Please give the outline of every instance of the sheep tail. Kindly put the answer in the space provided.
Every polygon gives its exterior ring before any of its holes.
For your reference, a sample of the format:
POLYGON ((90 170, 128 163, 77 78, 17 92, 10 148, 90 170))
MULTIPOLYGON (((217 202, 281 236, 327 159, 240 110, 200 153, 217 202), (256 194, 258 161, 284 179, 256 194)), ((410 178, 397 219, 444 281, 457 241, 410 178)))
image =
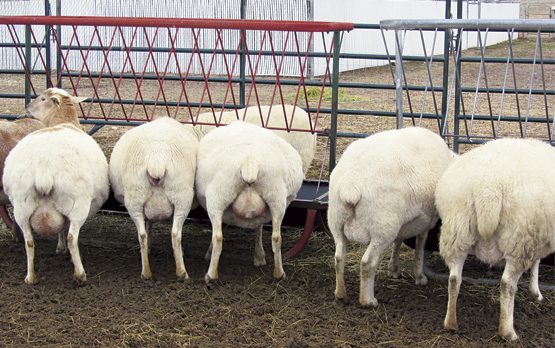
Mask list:
POLYGON ((50 174, 52 173, 46 172, 42 172, 35 176, 35 189, 39 195, 43 196, 44 197, 49 196, 53 189, 54 185, 54 176, 50 174))
POLYGON ((165 162, 162 161, 157 157, 152 156, 147 164, 146 174, 150 183, 154 186, 158 186, 162 184, 166 176, 166 167, 165 162))
POLYGON ((482 238, 487 239, 491 238, 494 234, 498 227, 502 208, 502 194, 500 190, 496 190, 491 187, 482 187, 479 192, 475 192, 475 208, 477 220, 477 226, 478 232, 482 238))
POLYGON ((362 196, 361 193, 355 186, 351 185, 346 185, 340 190, 339 195, 341 200, 344 204, 346 206, 352 209, 356 206, 361 199, 362 196))
POLYGON ((245 184, 250 185, 254 184, 258 180, 259 170, 258 163, 254 157, 250 156, 246 156, 243 160, 241 167, 241 176, 242 180, 245 184))

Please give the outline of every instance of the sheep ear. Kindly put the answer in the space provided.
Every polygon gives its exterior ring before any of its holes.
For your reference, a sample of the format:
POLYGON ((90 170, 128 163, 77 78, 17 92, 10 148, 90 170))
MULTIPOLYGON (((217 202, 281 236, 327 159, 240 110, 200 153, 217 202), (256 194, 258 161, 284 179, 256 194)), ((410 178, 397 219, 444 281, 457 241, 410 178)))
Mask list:
POLYGON ((76 97, 72 96, 71 98, 74 104, 77 104, 82 102, 86 100, 87 99, 89 98, 85 97, 76 97))
POLYGON ((51 101, 59 107, 60 106, 62 97, 59 95, 52 95, 50 98, 51 101))

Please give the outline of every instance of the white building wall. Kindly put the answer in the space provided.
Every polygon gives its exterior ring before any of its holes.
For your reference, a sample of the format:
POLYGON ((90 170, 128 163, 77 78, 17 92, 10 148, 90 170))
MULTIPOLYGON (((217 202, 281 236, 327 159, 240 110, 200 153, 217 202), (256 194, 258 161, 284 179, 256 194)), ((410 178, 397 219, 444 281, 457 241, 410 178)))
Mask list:
MULTIPOLYGON (((320 21, 343 21, 347 22, 379 24, 380 20, 391 19, 445 19, 445 2, 441 1, 365 0, 314 0, 314 19, 320 21)), ((341 52, 368 54, 387 54, 381 30, 367 29, 359 29, 345 34, 342 43, 341 52)), ((519 19, 519 1, 514 2, 482 2, 480 19, 519 19)), ((424 55, 424 49, 419 31, 411 31, 406 33, 403 49, 403 55, 424 55)), ((435 32, 424 32, 424 39, 427 55, 443 53, 444 37, 443 32, 438 32, 434 39, 435 32)), ((340 70, 345 71, 386 64, 387 61, 380 60, 342 59, 340 63, 340 70)), ((471 3, 469 9, 468 2, 463 2, 462 19, 479 19, 478 6, 471 3)), ((395 35, 393 29, 384 32, 390 56, 395 54, 395 35)), ((488 33, 486 45, 491 45, 508 39, 507 33, 493 33, 488 33)), ((471 33, 463 36, 463 49, 477 47, 477 33, 471 33)), ((326 70, 322 60, 318 59, 314 69, 315 75, 320 75, 326 70)), ((454 17, 456 17, 457 2, 452 0, 451 9, 454 17)), ((321 40, 315 44, 315 52, 323 49, 321 40)))
MULTIPOLYGON (((62 0, 62 14, 76 16, 139 16, 199 18, 239 18, 239 0, 216 0, 208 2, 211 6, 199 6, 204 0, 119 0, 62 0)), ((313 21, 349 22, 367 24, 376 24, 385 19, 443 19, 445 15, 445 2, 426 0, 313 0, 313 21)), ((268 2, 274 5, 262 6, 262 1, 254 0, 247 3, 247 18, 258 19, 306 20, 308 16, 308 1, 288 0, 268 2), (291 6, 299 6, 299 10, 292 11, 291 6)), ((386 54, 386 47, 380 30, 370 29, 356 29, 343 35, 341 53, 386 54)), ((519 19, 519 2, 482 2, 479 15, 477 3, 464 2, 462 18, 503 19, 519 19)), ((44 15, 44 0, 24 1, 0 1, 0 10, 7 15, 44 15)), ((424 51, 418 30, 406 33, 403 50, 403 55, 422 55, 424 51)), ((426 54, 441 54, 443 50, 443 33, 426 32, 425 37, 426 54)), ((341 59, 340 71, 357 69, 388 63, 381 60, 353 59, 341 59)), ((12 49, 0 48, 0 69, 22 68, 19 58, 12 49)), ((135 69, 155 70, 152 63, 146 63, 147 55, 143 53, 133 53, 135 69)), ((110 65, 114 71, 121 71, 125 60, 124 52, 112 52, 110 65)), ((87 60, 91 69, 97 71, 101 70, 102 52, 91 53, 87 60)), ((191 30, 181 30, 178 38, 180 47, 193 47, 191 30)), ((83 65, 81 54, 74 52, 69 60, 70 69, 79 71, 83 65)), ((323 75, 326 65, 325 59, 315 58, 312 68, 314 75, 323 75)), ((238 40, 237 33, 227 32, 228 40, 224 42, 228 51, 235 51, 238 40)), ((390 56, 395 54, 394 30, 384 32, 390 56)), ((507 40, 507 33, 488 33, 487 45, 507 40)), ((288 57, 289 67, 282 74, 298 75, 298 60, 288 57)), ((323 36, 317 33, 313 37, 314 52, 324 52, 323 36)), ((468 33, 464 38, 464 48, 475 47, 478 41, 475 33, 468 33)), ((263 75, 274 70, 271 58, 265 58, 258 73, 263 75)), ((206 48, 213 48, 215 43, 214 35, 206 34, 200 44, 206 43, 206 48)), ((259 50, 261 35, 253 33, 249 46, 259 50)), ((11 42, 11 37, 4 25, 0 30, 0 41, 11 42)), ((217 60, 219 67, 213 71, 214 75, 226 72, 220 56, 217 60)), ((156 53, 156 62, 167 62, 168 53, 156 53)), ((64 27, 64 42, 69 42, 72 33, 70 27, 64 27)), ((326 51, 330 49, 332 35, 324 35, 326 51)), ((135 46, 147 46, 137 40, 145 39, 141 32, 135 40, 135 46)), ((100 29, 107 37, 102 41, 106 43, 111 35, 110 29, 100 29)), ((175 63, 170 60, 168 72, 177 72, 175 63)), ((306 47, 306 35, 299 35, 301 47, 306 47)), ((200 72, 200 63, 197 59, 194 64, 195 74, 200 72)), ((155 46, 168 47, 168 41, 160 40, 155 46)), ((290 38, 288 50, 297 50, 290 38)), ((450 6, 456 18, 456 1, 450 6)), ((21 26, 18 32, 19 39, 23 40, 23 31, 21 26)), ((41 28, 35 27, 37 37, 41 36, 41 28)), ((276 35, 274 46, 279 48, 279 39, 276 35)), ((123 43, 117 38, 113 45, 118 46, 123 43)), ((190 56, 181 55, 186 62, 190 56)), ((147 29, 151 38, 153 29, 147 29)), ((93 29, 81 27, 81 31, 93 29)), ((267 40, 264 49, 269 49, 267 40)), ((80 42, 84 46, 90 42, 80 42)), ((32 59, 37 60, 36 53, 32 59)))

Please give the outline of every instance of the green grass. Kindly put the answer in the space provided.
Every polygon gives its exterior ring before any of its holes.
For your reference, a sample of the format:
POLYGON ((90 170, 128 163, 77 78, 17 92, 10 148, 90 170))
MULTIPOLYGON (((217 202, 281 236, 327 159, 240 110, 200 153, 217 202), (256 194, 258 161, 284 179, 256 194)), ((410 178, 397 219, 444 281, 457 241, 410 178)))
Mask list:
MULTIPOLYGON (((332 101, 332 88, 326 86, 322 94, 322 88, 317 86, 311 86, 306 88, 306 95, 309 102, 319 101, 321 93, 322 95, 322 101, 332 101)), ((365 100, 369 99, 361 96, 355 95, 349 95, 345 88, 338 88, 338 102, 356 101, 365 100)), ((304 101, 304 94, 301 90, 299 97, 304 101)), ((296 94, 292 94, 287 96, 290 97, 295 98, 296 94)))

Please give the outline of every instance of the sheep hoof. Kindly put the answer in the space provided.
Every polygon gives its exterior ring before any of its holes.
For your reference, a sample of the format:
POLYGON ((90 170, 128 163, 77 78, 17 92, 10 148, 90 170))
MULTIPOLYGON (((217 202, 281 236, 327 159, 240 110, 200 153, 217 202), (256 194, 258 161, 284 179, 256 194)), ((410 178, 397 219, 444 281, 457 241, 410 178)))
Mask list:
POLYGON ((444 323, 444 327, 446 330, 453 331, 458 331, 458 324, 456 320, 455 321, 449 320, 446 319, 444 323))
POLYGON ((424 275, 420 275, 422 276, 416 277, 415 283, 418 285, 427 285, 428 281, 427 277, 424 275))
POLYGON ((274 272, 274 279, 277 280, 283 280, 287 279, 286 273, 285 272, 281 272, 281 274, 278 272, 274 272))
POLYGON ((25 283, 29 285, 35 285, 37 282, 37 280, 35 276, 27 276, 25 279, 25 283))
POLYGON ((83 275, 78 275, 74 274, 74 283, 79 286, 85 285, 87 278, 85 273, 81 274, 83 275))
POLYGON ((214 288, 215 287, 220 287, 224 285, 224 284, 221 280, 217 279, 210 279, 209 281, 205 279, 208 291, 214 288))
POLYGON ((530 293, 531 299, 532 297, 534 301, 538 302, 538 303, 543 301, 543 295, 539 292, 536 293, 532 292, 530 293))
POLYGON ((187 282, 191 279, 190 278, 186 272, 185 274, 181 275, 177 275, 177 280, 180 282, 187 282))
POLYGON ((204 279, 205 279, 205 283, 208 285, 211 285, 209 284, 213 283, 218 280, 217 276, 216 278, 212 278, 207 274, 204 279))
POLYGON ((265 258, 255 258, 253 264, 254 262, 254 266, 257 267, 265 266, 266 265, 266 261, 265 258))
POLYGON ((378 306, 378 302, 375 298, 368 301, 366 300, 360 299, 360 304, 364 307, 373 308, 377 308, 378 306))
POLYGON ((56 250, 56 254, 66 254, 68 253, 68 249, 67 248, 57 247, 56 250))
POLYGON ((401 274, 400 270, 398 268, 395 270, 388 270, 388 277, 395 279, 399 279, 401 274))
POLYGON ((141 274, 141 279, 144 281, 148 281, 152 280, 152 274, 146 275, 145 274, 141 274))
POLYGON ((511 331, 503 333, 500 332, 500 336, 504 339, 508 341, 514 341, 518 340, 519 337, 518 336, 514 330, 511 330, 511 331))
POLYGON ((345 297, 338 297, 336 294, 335 296, 335 302, 339 302, 345 304, 349 304, 350 302, 348 298, 349 297, 343 296, 345 297))

